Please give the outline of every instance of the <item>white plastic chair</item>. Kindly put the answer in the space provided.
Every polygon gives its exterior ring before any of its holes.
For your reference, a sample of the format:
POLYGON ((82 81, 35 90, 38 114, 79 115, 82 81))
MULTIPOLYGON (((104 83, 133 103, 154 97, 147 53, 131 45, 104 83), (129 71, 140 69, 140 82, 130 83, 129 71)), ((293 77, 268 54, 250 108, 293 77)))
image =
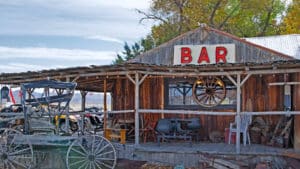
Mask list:
MULTIPOLYGON (((244 134, 243 135, 243 143, 245 147, 247 143, 247 139, 250 146, 251 143, 250 140, 250 136, 248 130, 249 125, 252 123, 252 117, 253 116, 244 114, 240 116, 241 118, 241 122, 240 133, 244 134)), ((235 121, 234 123, 230 123, 229 140, 229 145, 231 142, 231 135, 233 132, 237 133, 237 117, 239 116, 236 116, 235 121)))

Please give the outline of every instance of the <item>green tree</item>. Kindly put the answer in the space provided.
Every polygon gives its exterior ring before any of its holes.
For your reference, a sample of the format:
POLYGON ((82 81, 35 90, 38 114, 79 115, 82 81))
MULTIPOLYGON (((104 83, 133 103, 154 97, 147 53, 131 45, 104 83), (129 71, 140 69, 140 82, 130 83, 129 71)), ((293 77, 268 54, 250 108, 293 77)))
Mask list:
POLYGON ((141 43, 142 48, 142 52, 148 51, 149 50, 155 47, 156 47, 156 43, 153 37, 151 36, 153 35, 148 35, 144 38, 142 38, 140 43, 141 43))
POLYGON ((290 4, 289 8, 285 8, 287 0, 152 0, 151 6, 148 12, 137 10, 143 16, 140 20, 141 23, 145 20, 152 20, 156 23, 152 27, 149 35, 142 39, 137 43, 130 47, 125 42, 124 50, 121 55, 118 55, 114 63, 121 63, 135 57, 136 56, 176 37, 183 33, 196 28, 202 23, 204 23, 211 27, 225 31, 240 37, 248 37, 273 35, 285 33, 299 33, 300 29, 299 10, 299 0, 295 0, 290 4))
POLYGON ((148 19, 154 20, 159 23, 152 27, 151 34, 157 43, 158 45, 167 41, 185 32, 196 28, 201 23, 205 23, 214 28, 222 30, 241 37, 260 36, 273 35, 279 33, 280 22, 285 10, 285 2, 281 0, 153 0, 151 7, 149 12, 137 11, 143 15, 142 21, 148 19))
POLYGON ((188 18, 184 15, 184 10, 188 0, 153 0, 150 8, 150 12, 147 13, 143 11, 139 10, 137 10, 139 13, 143 15, 143 16, 140 21, 141 23, 145 20, 153 20, 159 22, 159 24, 153 26, 151 31, 151 35, 154 40, 156 45, 159 45, 185 32, 191 30, 191 28, 189 28, 189 24, 185 24, 189 22, 188 18))
POLYGON ((131 46, 130 47, 126 41, 124 45, 124 50, 120 53, 122 54, 117 54, 117 56, 115 60, 114 60, 112 64, 121 64, 129 60, 134 58, 139 55, 145 51, 149 50, 153 48, 155 43, 154 44, 153 38, 149 35, 142 39, 140 41, 135 43, 131 46))
POLYGON ((117 58, 113 61, 113 64, 120 64, 133 58, 141 53, 140 45, 137 43, 135 43, 130 47, 126 41, 124 45, 124 50, 121 54, 117 54, 117 58))
POLYGON ((281 33, 284 34, 299 34, 300 32, 300 18, 299 20, 300 12, 300 1, 298 0, 293 0, 289 6, 288 11, 286 16, 283 20, 282 26, 281 29, 281 33))

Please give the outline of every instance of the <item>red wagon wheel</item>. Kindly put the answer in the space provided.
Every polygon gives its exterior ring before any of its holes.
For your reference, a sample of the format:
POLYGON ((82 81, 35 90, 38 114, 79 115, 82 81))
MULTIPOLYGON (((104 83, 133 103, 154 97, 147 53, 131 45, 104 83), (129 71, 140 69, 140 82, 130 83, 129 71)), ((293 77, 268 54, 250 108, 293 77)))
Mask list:
POLYGON ((224 82, 220 79, 216 77, 208 77, 204 79, 199 79, 194 82, 193 89, 193 96, 196 102, 202 106, 207 107, 212 107, 216 106, 222 102, 225 98, 226 94, 226 88, 224 82))

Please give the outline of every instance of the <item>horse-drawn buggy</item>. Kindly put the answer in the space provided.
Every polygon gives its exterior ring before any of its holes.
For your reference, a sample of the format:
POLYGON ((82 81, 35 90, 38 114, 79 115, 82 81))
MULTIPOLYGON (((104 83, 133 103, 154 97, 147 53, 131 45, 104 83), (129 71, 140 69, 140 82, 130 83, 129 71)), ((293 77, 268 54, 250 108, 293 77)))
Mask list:
POLYGON ((65 166, 69 169, 111 169, 115 167, 116 163, 116 152, 113 146, 108 140, 101 136, 85 132, 84 125, 83 113, 73 114, 69 113, 69 106, 76 87, 76 83, 59 82, 50 80, 46 80, 36 82, 21 84, 21 100, 23 111, 22 113, 9 113, 5 112, 0 114, 0 126, 5 128, 0 128, 0 169, 19 169, 36 168, 35 151, 35 147, 43 147, 60 146, 68 150, 65 152, 65 166), (79 117, 77 125, 78 129, 75 133, 71 116, 75 117, 79 117), (65 122, 63 126, 57 122, 60 117, 63 117, 65 122))

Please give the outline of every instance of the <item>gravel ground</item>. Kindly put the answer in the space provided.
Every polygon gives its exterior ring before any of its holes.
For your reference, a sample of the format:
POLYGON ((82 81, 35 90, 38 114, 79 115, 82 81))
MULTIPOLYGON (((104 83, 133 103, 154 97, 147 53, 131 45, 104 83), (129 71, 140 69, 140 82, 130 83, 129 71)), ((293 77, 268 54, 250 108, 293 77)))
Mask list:
MULTIPOLYGON (((137 161, 122 159, 118 159, 118 163, 117 164, 116 169, 174 169, 174 167, 170 166, 166 166, 158 164, 152 164, 148 163, 145 161, 137 161)), ((187 169, 195 169, 193 168, 184 168, 187 169)))
POLYGON ((141 169, 141 168, 145 163, 146 165, 146 161, 135 161, 123 159, 118 159, 116 169, 141 169))

